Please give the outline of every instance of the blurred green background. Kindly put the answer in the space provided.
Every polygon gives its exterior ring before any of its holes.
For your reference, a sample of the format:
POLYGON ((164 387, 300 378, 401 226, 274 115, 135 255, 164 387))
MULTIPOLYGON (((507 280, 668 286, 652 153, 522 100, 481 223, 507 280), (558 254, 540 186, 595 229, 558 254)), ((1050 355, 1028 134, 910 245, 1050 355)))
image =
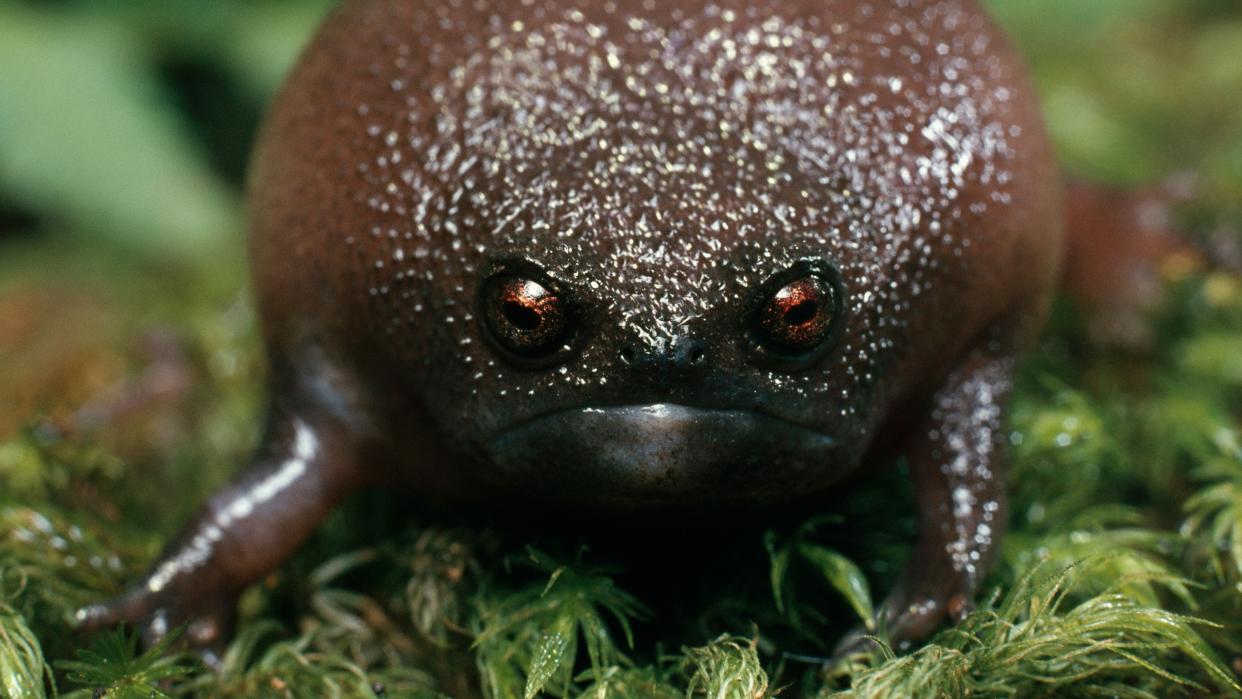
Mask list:
MULTIPOLYGON (((240 237, 238 192, 255 126, 265 104, 328 5, 324 0, 93 0, 89 2, 6 0, 0 9, 0 227, 7 239, 26 233, 68 232, 88 241, 127 247, 132 254, 188 257, 232 245, 240 237)), ((988 3, 1030 61, 1044 98, 1049 124, 1067 166, 1078 173, 1135 184, 1159 178, 1173 170, 1191 168, 1223 186, 1238 186, 1242 176, 1242 11, 1234 0, 992 0, 988 3)))
MULTIPOLYGON (((168 296, 212 294, 218 304, 245 284, 241 193, 249 149, 264 106, 329 4, 324 0, 44 0, 7 0, 0 5, 0 395, 21 397, 0 408, 0 436, 10 431, 40 403, 57 399, 21 384, 30 381, 43 351, 37 337, 49 319, 35 301, 48 293, 81 291, 103 307, 93 313, 119 314, 95 325, 69 323, 89 336, 124 337, 119 328, 176 320, 186 309, 168 296)), ((1126 184, 1152 183, 1175 171, 1190 170, 1204 177, 1202 199, 1218 210, 1231 209, 1242 191, 1242 10, 1235 0, 993 0, 989 4, 1029 61, 1043 97, 1049 126, 1067 169, 1086 178, 1126 184)), ((56 326, 53 337, 75 330, 56 326)))
MULTIPOLYGON (((250 146, 265 105, 330 3, 313 0, 0 0, 0 696, 24 696, 5 681, 50 672, 63 688, 77 685, 41 664, 72 658, 86 641, 71 634, 66 620, 75 606, 115 592, 153 557, 171 530, 246 456, 259 429, 264 368, 246 284, 242 191, 250 146)), ((1143 668, 1154 662, 1222 688, 1209 654, 1242 673, 1242 498, 1242 285, 1230 274, 1200 273, 1183 278, 1159 320, 1161 347, 1140 358, 1089 353, 1072 313, 1060 313, 1029 361, 1015 402, 1015 525, 994 582, 1012 593, 1014 619, 1054 592, 1018 582, 1041 562, 1068 563, 1104 549, 1120 554, 1071 598, 1087 604, 1120 584, 1127 600, 1203 615, 1224 625, 1203 631, 1210 649, 1194 635, 1132 642, 1140 661, 1072 679, 1073 664, 1058 666, 1083 694, 1162 696, 1195 691, 1143 668)), ((297 560, 242 604, 251 632, 278 618, 286 628, 263 645, 244 633, 235 667, 217 681, 183 671, 178 689, 203 696, 275 693, 294 676, 310 683, 385 676, 391 688, 432 684, 423 674, 454 676, 453 666, 490 673, 492 697, 528 682, 532 638, 519 623, 585 623, 593 604, 630 604, 625 598, 579 596, 570 617, 555 617, 552 602, 507 579, 478 542, 459 550, 456 535, 404 531, 376 544, 370 502, 337 516, 297 560), (444 655, 454 644, 428 631, 444 613, 476 640, 473 659, 444 655), (362 564, 382 566, 374 585, 337 583, 341 572, 362 564), (444 594, 434 602, 404 596, 419 583, 444 594), (420 633, 435 636, 435 654, 414 645, 420 633), (306 675, 328 658, 333 669, 306 675), (455 588, 463 575, 476 586, 455 588)), ((1234 0, 989 0, 989 5, 1029 62, 1062 163, 1075 177, 1122 185, 1150 184, 1182 170, 1197 174, 1201 185, 1184 221, 1193 233, 1235 240, 1242 217, 1242 4, 1234 0)), ((729 638, 668 657, 639 648, 615 678, 648 678, 616 696, 668 696, 652 689, 746 676, 766 684, 781 656, 768 635, 767 646, 729 638)), ((851 526, 831 544, 846 547, 872 583, 889 579, 908 539, 908 517, 893 516, 887 488, 851 500, 851 526)), ((791 600, 784 610, 742 604, 739 596, 698 619, 711 633, 751 633, 750 620, 822 653, 834 635, 801 627, 824 620, 791 600)), ((978 696, 1003 695, 1058 670, 1017 659, 970 656, 978 696)), ((895 661, 878 665, 877 686, 937 686, 937 681, 895 661)), ((127 664, 125 672, 78 685, 149 687, 150 669, 127 664)), ((845 566, 797 536, 788 545, 836 568, 838 589, 845 566)), ((571 592, 602 589, 598 577, 557 573, 571 592)), ((1106 628, 1123 639, 1128 623, 1180 630, 1174 622, 1126 618, 1106 628)), ((1063 644, 1057 627, 1042 637, 1054 655, 1088 651, 1063 644)), ((975 624, 971 635, 1012 650, 996 629, 975 624)), ((553 695, 578 696, 600 678, 591 676, 553 695)), ((535 578, 559 567, 535 557, 535 578)), ((834 619, 836 632, 856 621, 834 619)))
MULTIPOLYGON (((148 335, 165 332, 180 336, 212 380, 193 385, 227 386, 241 396, 260 382, 246 283, 242 189, 252 140, 266 103, 330 4, 325 0, 2 0, 0 15, 0 438, 13 435, 37 416, 63 417, 152 361, 148 335)), ((1180 170, 1201 176, 1198 206, 1216 220, 1234 220, 1242 197, 1242 4, 1230 0, 993 0, 988 4, 1030 63, 1063 164, 1075 176, 1117 184, 1146 185, 1180 170)), ((165 460, 200 414, 165 426, 160 440, 141 430, 121 456, 141 462, 165 460)), ((104 430, 105 443, 121 438, 104 430)), ((152 414, 170 404, 156 402, 152 414)))

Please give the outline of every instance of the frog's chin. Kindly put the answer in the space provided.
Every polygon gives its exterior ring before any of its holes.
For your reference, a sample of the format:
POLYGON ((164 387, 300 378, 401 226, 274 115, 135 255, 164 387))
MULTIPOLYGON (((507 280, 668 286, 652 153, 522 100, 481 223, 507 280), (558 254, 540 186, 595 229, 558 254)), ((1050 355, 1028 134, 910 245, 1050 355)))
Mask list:
POLYGON ((501 432, 488 446, 487 477, 495 486, 561 501, 647 506, 678 505, 697 503, 764 503, 795 498, 840 476, 838 441, 833 436, 774 416, 747 409, 693 407, 674 404, 656 404, 574 408, 541 416, 501 432))

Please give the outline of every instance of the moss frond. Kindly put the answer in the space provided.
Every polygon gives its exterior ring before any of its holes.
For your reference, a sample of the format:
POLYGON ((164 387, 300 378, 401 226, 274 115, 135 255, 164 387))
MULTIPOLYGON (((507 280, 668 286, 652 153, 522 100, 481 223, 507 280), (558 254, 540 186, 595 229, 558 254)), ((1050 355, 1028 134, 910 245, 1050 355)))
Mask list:
POLYGON ((725 635, 703 646, 683 649, 690 675, 686 697, 701 696, 716 699, 762 699, 769 696, 769 680, 756 651, 758 641, 725 635))
POLYGON ((1123 593, 1104 593, 1070 606, 1067 601, 1100 561, 1086 561, 1064 569, 1041 564, 996 602, 974 612, 962 623, 937 635, 931 642, 911 655, 896 657, 888 650, 885 662, 854 676, 851 688, 827 696, 857 699, 891 697, 1111 696, 1154 698, 1205 692, 1208 686, 1231 695, 1242 695, 1242 690, 1225 664, 1195 629, 1209 622, 1141 604, 1123 593))
POLYGON ((610 667, 631 664, 626 653, 617 646, 610 622, 620 629, 628 647, 634 646, 630 620, 646 617, 647 611, 639 601, 616 586, 603 570, 584 569, 580 571, 557 563, 541 552, 530 548, 524 563, 547 575, 547 583, 531 585, 516 591, 481 596, 474 647, 485 690, 492 697, 524 696, 530 699, 543 693, 558 697, 570 696, 580 640, 584 644, 594 683, 599 684, 610 667))
POLYGON ((75 609, 118 589, 118 577, 133 571, 126 567, 117 551, 126 548, 115 542, 98 539, 90 528, 74 524, 54 507, 0 506, 0 585, 17 607, 41 620, 69 623, 75 609))
POLYGON ((224 656, 218 675, 203 674, 184 686, 181 690, 198 696, 283 699, 306 696, 338 697, 344 699, 374 699, 378 697, 407 697, 411 699, 445 699, 444 695, 434 690, 432 681, 427 674, 415 668, 399 667, 368 671, 338 653, 316 651, 318 632, 312 631, 291 639, 285 638, 281 628, 273 622, 261 622, 243 630, 224 656))
POLYGON ((590 681, 574 699, 685 699, 686 692, 670 683, 666 677, 668 673, 653 665, 644 667, 626 668, 614 666, 606 669, 596 677, 595 671, 579 676, 579 681, 590 681))
POLYGON ((796 564, 809 567, 846 601, 867 629, 872 630, 876 628, 874 605, 867 578, 857 564, 838 552, 813 541, 814 530, 827 522, 821 518, 815 518, 800 527, 788 542, 780 542, 777 533, 770 531, 765 533, 764 542, 770 560, 770 581, 777 610, 788 617, 795 626, 801 626, 801 622, 791 570, 796 564))
POLYGON ((1191 475, 1203 487, 1183 503, 1186 515, 1181 531, 1195 546, 1200 559, 1204 561, 1215 579, 1224 584, 1242 584, 1242 448, 1236 431, 1223 428, 1215 434, 1214 442, 1220 452, 1209 456, 1191 475))
POLYGON ((1137 526, 1142 515, 1132 508, 1099 504, 1046 533, 1032 536, 1019 531, 1008 538, 1003 547, 1004 568, 1001 572, 1005 579, 1016 580, 1037 565, 1069 567, 1082 560, 1093 561, 1075 579, 1074 593, 1088 596, 1110 590, 1125 596, 1139 604, 1154 607, 1163 606, 1163 593, 1172 594, 1186 609, 1195 609, 1196 602, 1185 576, 1173 562, 1183 547, 1185 541, 1176 534, 1137 526))
POLYGON ((464 599, 464 582, 479 578, 480 568, 470 536, 466 532, 429 529, 419 533, 412 544, 398 556, 398 565, 410 574, 404 588, 404 601, 414 627, 422 637, 440 646, 447 645, 449 628, 464 627, 467 603, 464 599))
POLYGON ((45 696, 45 685, 55 688, 54 678, 45 660, 40 642, 21 614, 6 604, 0 603, 0 694, 9 699, 33 699, 45 696))
POLYGON ((1111 406, 1067 385, 1049 375, 1041 375, 1030 393, 1020 393, 1015 399, 1012 418, 1013 434, 1011 479, 1018 487, 1012 498, 1012 510, 1023 524, 1037 528, 1064 521, 1101 500, 1101 495, 1128 472, 1130 462, 1116 432, 1116 413, 1111 406))
POLYGON ((76 652, 77 660, 57 662, 58 669, 65 671, 70 682, 88 687, 75 694, 115 699, 160 698, 167 697, 160 687, 187 677, 193 668, 170 651, 181 633, 171 633, 142 654, 138 652, 139 636, 137 632, 127 633, 122 627, 113 631, 95 634, 90 649, 80 649, 76 652))

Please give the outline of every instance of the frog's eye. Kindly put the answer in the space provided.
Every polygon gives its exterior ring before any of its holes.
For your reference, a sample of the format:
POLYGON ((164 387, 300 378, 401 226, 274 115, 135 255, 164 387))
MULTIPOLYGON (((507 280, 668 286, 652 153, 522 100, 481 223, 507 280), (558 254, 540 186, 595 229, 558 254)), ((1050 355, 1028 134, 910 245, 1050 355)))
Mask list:
POLYGON ((764 341, 780 351, 802 352, 819 344, 827 334, 833 319, 832 289, 817 277, 806 277, 786 284, 776 291, 764 304, 757 317, 757 330, 764 341))
POLYGON ((487 329, 495 343, 518 358, 537 359, 549 357, 564 348, 570 331, 570 315, 567 301, 543 282, 517 274, 503 274, 490 279, 483 285, 480 309, 487 329))
POLYGON ((787 369, 801 368, 821 356, 840 325, 843 308, 838 273, 831 266, 821 262, 807 261, 775 276, 762 286, 753 303, 747 321, 753 349, 759 358, 787 369))

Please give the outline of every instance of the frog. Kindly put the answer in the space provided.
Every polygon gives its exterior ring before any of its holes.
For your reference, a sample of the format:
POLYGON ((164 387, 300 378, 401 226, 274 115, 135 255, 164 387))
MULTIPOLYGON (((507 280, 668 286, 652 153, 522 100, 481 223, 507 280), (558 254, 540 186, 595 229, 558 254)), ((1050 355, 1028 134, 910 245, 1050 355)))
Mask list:
POLYGON ((787 501, 841 499, 847 478, 906 460, 918 527, 907 565, 878 611, 879 622, 891 639, 918 639, 967 614, 1006 529, 1006 416, 1018 360, 1040 330, 1057 286, 1065 239, 1063 182, 1026 68, 992 18, 973 0, 491 0, 346 0, 335 7, 308 45, 266 117, 248 175, 249 258, 270 376, 267 424, 251 462, 210 498, 129 592, 77 612, 83 629, 135 624, 151 643, 182 627, 186 643, 206 650, 228 641, 241 592, 280 566, 342 501, 363 488, 398 488, 448 506, 526 501, 612 512, 778 507, 787 501))

